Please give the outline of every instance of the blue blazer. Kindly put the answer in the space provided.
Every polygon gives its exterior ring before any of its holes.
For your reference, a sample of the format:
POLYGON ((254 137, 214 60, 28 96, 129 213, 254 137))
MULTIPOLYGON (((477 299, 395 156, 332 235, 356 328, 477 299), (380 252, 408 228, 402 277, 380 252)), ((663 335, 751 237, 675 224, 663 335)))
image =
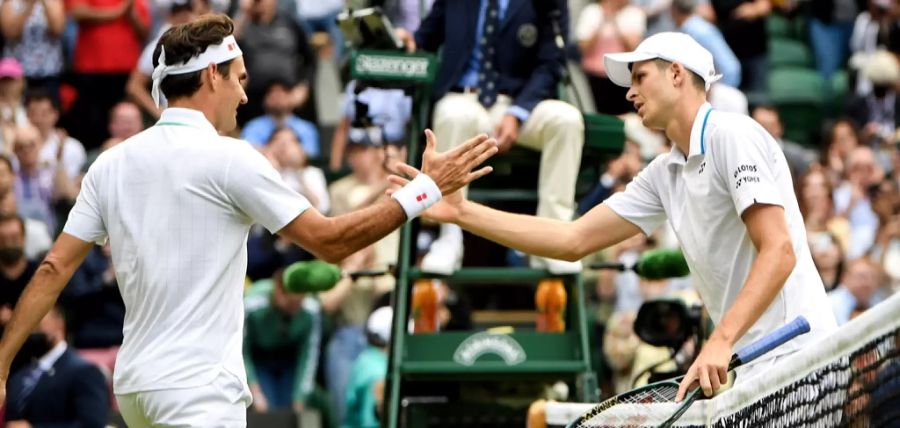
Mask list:
POLYGON ((77 428, 104 428, 107 422, 110 405, 110 395, 105 378, 97 367, 78 356, 72 349, 68 348, 53 365, 52 370, 42 375, 34 389, 27 399, 24 409, 20 414, 17 404, 22 388, 23 380, 29 369, 20 370, 12 375, 8 383, 7 410, 6 417, 8 421, 23 419, 28 421, 36 428, 61 428, 66 427, 77 428))
MULTIPOLYGON (((568 12, 566 0, 509 0, 509 4, 500 26, 497 49, 497 68, 500 73, 498 92, 512 96, 514 104, 530 112, 541 100, 557 98, 557 87, 564 64, 564 54, 556 47, 549 11, 555 3, 560 12, 559 27, 564 38, 568 32, 568 12), (536 10, 535 5, 541 6, 541 10, 536 10)), ((423 21, 415 36, 418 49, 435 53, 441 48, 441 66, 434 86, 434 95, 437 100, 456 85, 464 73, 473 51, 480 9, 482 0, 436 0, 429 14, 423 21)))

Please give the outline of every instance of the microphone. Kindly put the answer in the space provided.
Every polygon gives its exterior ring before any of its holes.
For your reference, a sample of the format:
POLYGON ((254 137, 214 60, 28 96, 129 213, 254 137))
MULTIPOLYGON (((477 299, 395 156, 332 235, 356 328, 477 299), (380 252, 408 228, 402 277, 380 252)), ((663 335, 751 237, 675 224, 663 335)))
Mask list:
POLYGON ((643 278, 651 280, 657 280, 678 277, 682 277, 688 275, 690 271, 683 254, 680 250, 659 249, 644 252, 639 259, 633 266, 627 266, 622 263, 612 263, 608 262, 594 263, 590 265, 590 269, 612 269, 620 271, 633 271, 643 278))
POLYGON ((282 277, 284 289, 292 293, 310 293, 327 291, 333 287, 346 275, 355 280, 361 277, 375 277, 389 274, 391 270, 363 270, 352 272, 343 272, 338 266, 319 260, 296 262, 288 266, 284 271, 282 277))

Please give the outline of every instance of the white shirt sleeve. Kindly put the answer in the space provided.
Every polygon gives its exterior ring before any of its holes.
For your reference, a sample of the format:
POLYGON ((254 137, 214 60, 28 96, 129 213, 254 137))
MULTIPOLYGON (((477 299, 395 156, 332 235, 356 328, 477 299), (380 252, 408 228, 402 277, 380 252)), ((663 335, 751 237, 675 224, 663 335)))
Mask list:
POLYGON ((252 220, 262 225, 273 234, 280 230, 308 208, 310 204, 307 199, 289 187, 265 157, 245 142, 232 142, 240 145, 234 151, 230 162, 226 170, 225 191, 238 210, 252 220))
POLYGON ((752 125, 735 129, 718 129, 711 135, 708 147, 720 176, 724 176, 725 185, 728 186, 736 211, 740 215, 753 204, 768 204, 784 206, 776 180, 774 169, 775 162, 784 162, 784 156, 778 156, 780 149, 774 141, 763 129, 752 125))
POLYGON ((613 194, 604 203, 620 216, 639 227, 648 236, 666 221, 666 214, 657 190, 653 183, 653 175, 665 168, 664 159, 666 155, 660 155, 637 175, 626 187, 624 191, 613 194))
POLYGON ((70 211, 67 221, 62 231, 86 242, 93 242, 99 245, 103 245, 107 237, 107 232, 100 208, 101 204, 98 192, 96 178, 96 167, 92 167, 83 178, 80 191, 75 204, 70 211))

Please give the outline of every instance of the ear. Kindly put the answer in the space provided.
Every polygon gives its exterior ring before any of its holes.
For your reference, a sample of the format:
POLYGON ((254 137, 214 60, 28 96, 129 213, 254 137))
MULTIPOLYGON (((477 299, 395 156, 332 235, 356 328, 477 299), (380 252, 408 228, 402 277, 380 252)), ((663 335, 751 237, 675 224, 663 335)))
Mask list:
POLYGON ((681 87, 685 82, 687 77, 686 70, 683 65, 677 62, 672 62, 670 68, 672 72, 673 85, 676 87, 681 87))
POLYGON ((220 82, 220 76, 217 72, 217 64, 213 63, 210 63, 205 70, 205 75, 209 82, 211 89, 215 92, 220 82))

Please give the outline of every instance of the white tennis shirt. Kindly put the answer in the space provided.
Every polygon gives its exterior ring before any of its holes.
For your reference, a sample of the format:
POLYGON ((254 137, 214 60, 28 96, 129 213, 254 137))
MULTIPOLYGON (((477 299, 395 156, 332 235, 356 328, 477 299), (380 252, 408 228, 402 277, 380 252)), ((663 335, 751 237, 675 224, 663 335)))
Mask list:
POLYGON ((210 122, 197 110, 171 108, 164 110, 157 124, 102 154, 87 172, 76 202, 63 231, 85 241, 101 243, 109 239, 119 287, 126 306, 123 343, 116 362, 114 384, 115 394, 207 385, 224 369, 243 380, 246 392, 246 379, 242 356, 243 309, 242 298, 247 261, 246 241, 251 224, 256 222, 276 233, 310 206, 309 201, 286 186, 268 161, 246 142, 219 136, 210 122))
POLYGON ((744 115, 714 111, 707 102, 696 114, 690 136, 690 152, 687 157, 675 146, 670 153, 660 155, 638 174, 625 190, 610 197, 605 203, 616 213, 639 227, 648 235, 668 219, 679 239, 696 287, 713 321, 718 323, 735 301, 757 257, 757 252, 741 216, 745 209, 756 203, 783 206, 797 262, 784 286, 760 318, 733 347, 735 351, 801 315, 809 321, 812 331, 766 354, 760 361, 794 351, 837 328, 821 279, 811 259, 804 224, 793 189, 793 183, 784 154, 774 139, 756 122, 744 115))

